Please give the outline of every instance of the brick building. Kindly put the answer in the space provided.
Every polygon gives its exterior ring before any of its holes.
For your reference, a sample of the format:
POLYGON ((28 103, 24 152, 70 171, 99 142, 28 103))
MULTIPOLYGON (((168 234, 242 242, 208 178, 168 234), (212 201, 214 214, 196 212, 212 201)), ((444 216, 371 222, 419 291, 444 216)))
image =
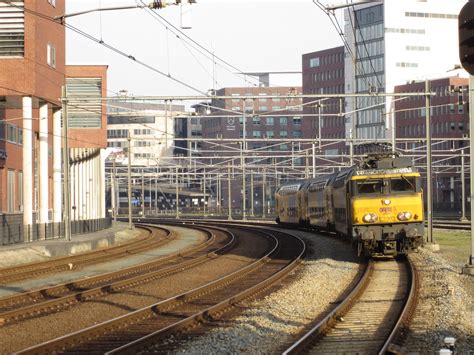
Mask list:
MULTIPOLYGON (((437 210, 460 210, 461 192, 460 173, 462 152, 464 147, 468 148, 468 143, 461 138, 468 138, 469 130, 468 79, 456 77, 448 77, 430 81, 431 92, 435 94, 431 99, 431 114, 430 118, 431 126, 433 163, 434 205, 437 210)), ((425 90, 425 81, 418 82, 414 81, 403 85, 395 86, 395 92, 400 93, 406 92, 413 93, 417 92, 421 95, 395 101, 395 116, 396 138, 402 141, 405 139, 405 143, 397 143, 397 148, 405 154, 414 154, 418 151, 423 153, 425 149, 425 141, 420 139, 426 138, 426 99, 422 94, 425 90)), ((427 161, 423 159, 417 159, 417 163, 423 166, 427 161)), ((470 159, 465 159, 466 167, 470 159)))
MULTIPOLYGON (((2 44, 0 48, 0 212, 2 219, 0 226, 0 242, 4 244, 58 235, 60 232, 58 227, 63 218, 62 164, 61 151, 61 89, 66 83, 66 76, 74 76, 81 75, 87 77, 92 73, 80 73, 82 69, 72 68, 69 74, 65 64, 65 27, 48 19, 65 13, 65 1, 41 1, 27 0, 11 2, 0 2, 0 37, 2 44)), ((100 133, 83 132, 77 127, 70 131, 71 147, 78 153, 80 149, 102 148, 106 146, 106 141, 100 133)), ((102 204, 96 201, 97 214, 88 214, 89 219, 105 216, 105 211, 97 208, 102 204)), ((102 194, 89 194, 89 200, 100 199, 102 194)), ((90 151, 79 154, 82 160, 87 161, 90 151)), ((71 122, 77 119, 73 110, 70 116, 71 122)), ((72 152, 71 158, 74 164, 75 156, 72 152)), ((99 170, 89 170, 98 174, 99 170)), ((94 188, 100 190, 100 184, 94 188)))
MULTIPOLYGON (((206 109, 210 114, 201 118, 203 143, 202 158, 204 164, 214 164, 225 159, 221 157, 230 157, 233 164, 232 201, 231 205, 235 209, 243 209, 243 190, 242 173, 246 174, 246 183, 249 187, 245 192, 245 210, 261 213, 263 204, 267 210, 273 203, 273 190, 279 183, 275 180, 265 179, 263 168, 266 164, 283 164, 288 167, 306 165, 305 158, 298 154, 304 147, 297 141, 303 137, 301 99, 291 97, 301 93, 301 87, 262 87, 230 87, 217 90, 216 95, 226 97, 225 99, 214 99, 206 109), (242 170, 240 166, 240 151, 244 136, 246 140, 243 152, 246 168, 242 170), (206 138, 223 138, 222 145, 217 142, 210 143, 205 141, 206 138), (281 97, 267 98, 272 95, 281 97), (264 179, 266 185, 264 190, 263 185, 264 179)), ((221 184, 220 206, 228 206, 228 196, 226 184, 221 184)), ((217 182, 207 184, 211 190, 210 194, 217 197, 217 182)))
MULTIPOLYGON (((302 126, 303 138, 319 138, 319 121, 321 124, 321 136, 320 138, 334 140, 333 142, 322 142, 321 153, 325 155, 335 155, 347 153, 347 148, 345 142, 346 137, 344 116, 340 114, 344 112, 344 102, 339 99, 324 99, 320 100, 309 98, 304 98, 303 114, 302 126), (338 144, 333 143, 340 140, 338 144)), ((302 57, 303 79, 303 94, 344 94, 344 47, 342 46, 304 54, 302 57)))

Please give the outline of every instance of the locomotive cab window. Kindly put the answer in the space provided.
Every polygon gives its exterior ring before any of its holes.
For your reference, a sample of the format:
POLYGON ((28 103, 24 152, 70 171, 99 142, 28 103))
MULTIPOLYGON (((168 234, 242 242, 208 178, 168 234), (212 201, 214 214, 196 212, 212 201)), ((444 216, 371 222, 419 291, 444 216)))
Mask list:
POLYGON ((384 181, 381 179, 371 179, 367 180, 361 180, 357 181, 357 193, 360 194, 379 194, 383 193, 384 189, 384 181))
POLYGON ((393 192, 415 192, 416 190, 416 184, 415 177, 406 177, 402 176, 399 178, 395 178, 390 180, 390 185, 392 193, 393 192))

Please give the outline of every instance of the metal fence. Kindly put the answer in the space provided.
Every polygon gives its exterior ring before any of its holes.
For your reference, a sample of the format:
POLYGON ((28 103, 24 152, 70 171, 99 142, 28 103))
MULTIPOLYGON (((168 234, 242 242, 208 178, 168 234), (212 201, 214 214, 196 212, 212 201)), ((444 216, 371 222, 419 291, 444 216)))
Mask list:
MULTIPOLYGON (((4 217, 1 225, 0 226, 0 244, 5 245, 43 240, 51 240, 64 238, 64 222, 41 224, 25 225, 11 221, 4 217)), ((71 235, 90 233, 105 229, 111 227, 112 223, 112 217, 107 217, 105 218, 89 220, 71 221, 71 235)))

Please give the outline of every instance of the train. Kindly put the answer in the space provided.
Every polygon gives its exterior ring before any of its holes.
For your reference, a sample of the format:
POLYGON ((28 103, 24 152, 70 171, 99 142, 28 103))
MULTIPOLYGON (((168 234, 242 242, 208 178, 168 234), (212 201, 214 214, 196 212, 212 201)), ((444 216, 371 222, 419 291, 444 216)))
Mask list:
POLYGON ((320 231, 333 232, 350 240, 358 256, 367 256, 371 257, 386 256, 396 257, 408 254, 423 244, 424 238, 424 206, 420 175, 410 159, 393 154, 368 154, 360 164, 329 174, 313 178, 293 181, 282 184, 275 192, 277 223, 283 227, 300 227, 320 231))

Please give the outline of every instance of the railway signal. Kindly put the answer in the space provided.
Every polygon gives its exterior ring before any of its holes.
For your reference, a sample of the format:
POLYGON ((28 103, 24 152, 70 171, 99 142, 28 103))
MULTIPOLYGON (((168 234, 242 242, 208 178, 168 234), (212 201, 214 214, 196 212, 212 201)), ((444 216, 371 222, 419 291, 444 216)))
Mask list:
MULTIPOLYGON (((458 18, 459 28, 459 48, 460 60, 463 67, 470 75, 469 82, 469 102, 474 102, 474 1, 470 0, 461 10, 458 18)), ((474 109, 472 105, 469 105, 470 135, 471 174, 471 202, 471 253, 468 263, 463 269, 463 273, 467 274, 474 275, 474 178, 472 173, 474 145, 474 109)))
POLYGON ((474 75, 474 1, 470 0, 461 10, 458 18, 459 28, 459 55, 461 63, 463 67, 469 74, 474 75))

